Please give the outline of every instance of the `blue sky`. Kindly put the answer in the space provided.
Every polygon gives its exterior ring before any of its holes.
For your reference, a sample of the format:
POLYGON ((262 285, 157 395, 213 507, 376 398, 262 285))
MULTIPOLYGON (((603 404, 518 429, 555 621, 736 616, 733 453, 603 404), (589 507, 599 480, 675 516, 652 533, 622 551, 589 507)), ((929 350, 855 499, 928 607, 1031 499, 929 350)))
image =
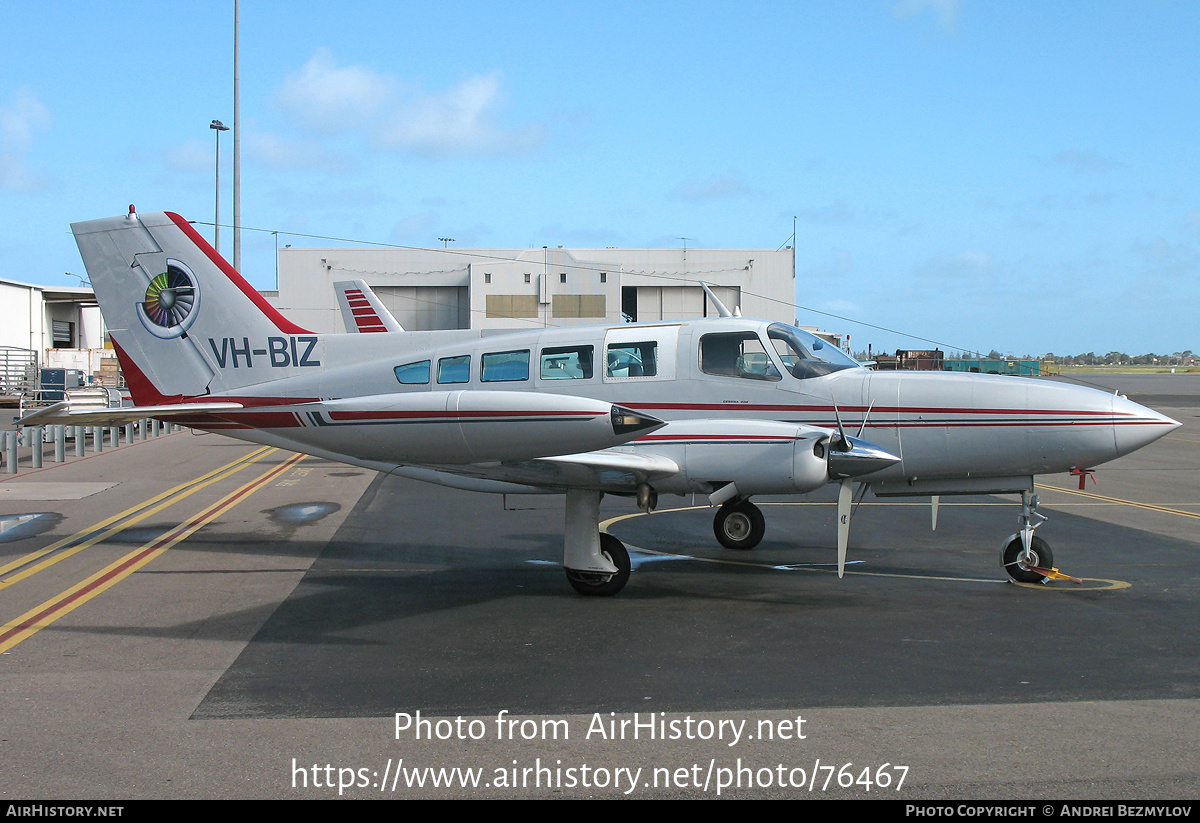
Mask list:
MULTIPOLYGON (((778 248, 797 230, 799 320, 852 335, 854 348, 951 347, 1025 354, 1200 349, 1200 4, 1165 0, 1077 3, 884 0, 850 3, 287 2, 244 0, 241 5, 243 223, 249 227, 422 246, 453 236, 458 247, 598 246, 701 247, 778 248), (808 308, 903 332, 910 338, 813 313, 808 308)), ((83 273, 68 223, 122 213, 128 204, 213 221, 213 118, 232 124, 232 0, 144 5, 62 1, 5 8, 5 48, 0 55, 0 276, 34 283, 78 285, 66 272, 83 273)), ((274 285, 274 235, 244 232, 242 269, 260 289, 274 285)), ((223 162, 223 221, 232 217, 231 164, 223 162)), ((229 132, 222 140, 222 161, 233 156, 229 132)), ((294 246, 330 244, 284 236, 294 246)))

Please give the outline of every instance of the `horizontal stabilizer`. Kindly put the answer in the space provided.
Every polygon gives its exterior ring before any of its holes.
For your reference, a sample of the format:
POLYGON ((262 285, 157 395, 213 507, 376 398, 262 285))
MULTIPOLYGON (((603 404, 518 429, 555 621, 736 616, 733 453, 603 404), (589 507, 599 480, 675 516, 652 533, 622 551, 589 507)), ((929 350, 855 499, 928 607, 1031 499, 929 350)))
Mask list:
POLYGON ((16 424, 24 426, 60 424, 65 425, 94 425, 111 426, 120 425, 148 418, 163 418, 240 410, 244 407, 238 403, 199 403, 119 407, 110 408, 90 406, 72 409, 69 399, 36 411, 21 418, 16 424))

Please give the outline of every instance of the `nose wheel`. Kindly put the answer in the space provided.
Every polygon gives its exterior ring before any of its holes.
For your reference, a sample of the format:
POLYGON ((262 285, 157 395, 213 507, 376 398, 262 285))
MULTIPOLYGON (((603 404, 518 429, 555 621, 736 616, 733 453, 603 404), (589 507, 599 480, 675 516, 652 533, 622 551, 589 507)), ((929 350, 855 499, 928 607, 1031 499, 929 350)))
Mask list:
POLYGON ((719 507, 714 519, 713 527, 716 538, 726 548, 737 550, 749 550, 758 545, 765 533, 765 519, 760 509, 748 500, 726 503, 719 507))
POLYGON ((1010 536, 1001 553, 1002 566, 1013 581, 1020 583, 1042 583, 1052 580, 1065 580, 1078 584, 1082 583, 1081 579, 1063 573, 1053 566, 1053 554, 1045 541, 1034 535, 1034 530, 1049 518, 1036 512, 1039 504, 1038 496, 1022 492, 1022 511, 1018 518, 1020 533, 1010 536))
POLYGON ((1041 537, 1031 536, 1029 551, 1025 551, 1022 539, 1018 534, 1004 548, 1002 562, 1006 572, 1015 582, 1032 583, 1039 583, 1047 579, 1046 570, 1053 569, 1053 554, 1048 544, 1041 537))

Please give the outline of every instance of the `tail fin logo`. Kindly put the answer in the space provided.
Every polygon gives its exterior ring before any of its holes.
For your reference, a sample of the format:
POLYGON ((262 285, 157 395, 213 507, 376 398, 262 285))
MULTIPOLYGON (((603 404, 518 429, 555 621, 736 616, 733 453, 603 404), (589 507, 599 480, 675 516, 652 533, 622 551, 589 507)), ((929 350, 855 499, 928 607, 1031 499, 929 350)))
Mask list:
POLYGON ((153 278, 147 288, 144 301, 137 303, 137 314, 146 330, 160 339, 173 339, 183 336, 195 321, 199 311, 200 293, 195 276, 183 261, 167 258, 167 269, 153 278))

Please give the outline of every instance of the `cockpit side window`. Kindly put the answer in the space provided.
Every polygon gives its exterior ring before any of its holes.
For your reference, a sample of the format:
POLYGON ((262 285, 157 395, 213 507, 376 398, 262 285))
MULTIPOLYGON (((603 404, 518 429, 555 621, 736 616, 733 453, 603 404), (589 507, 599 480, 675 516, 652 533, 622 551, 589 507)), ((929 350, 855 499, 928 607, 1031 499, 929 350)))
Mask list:
POLYGON ((746 331, 740 332, 709 334, 702 336, 700 343, 700 369, 707 374, 720 375, 751 379, 776 381, 782 378, 756 333, 746 331))
POLYGON ((859 363, 831 344, 815 336, 796 328, 782 324, 774 324, 768 328, 768 336, 779 358, 791 374, 798 379, 812 378, 844 369, 861 367, 859 363))

